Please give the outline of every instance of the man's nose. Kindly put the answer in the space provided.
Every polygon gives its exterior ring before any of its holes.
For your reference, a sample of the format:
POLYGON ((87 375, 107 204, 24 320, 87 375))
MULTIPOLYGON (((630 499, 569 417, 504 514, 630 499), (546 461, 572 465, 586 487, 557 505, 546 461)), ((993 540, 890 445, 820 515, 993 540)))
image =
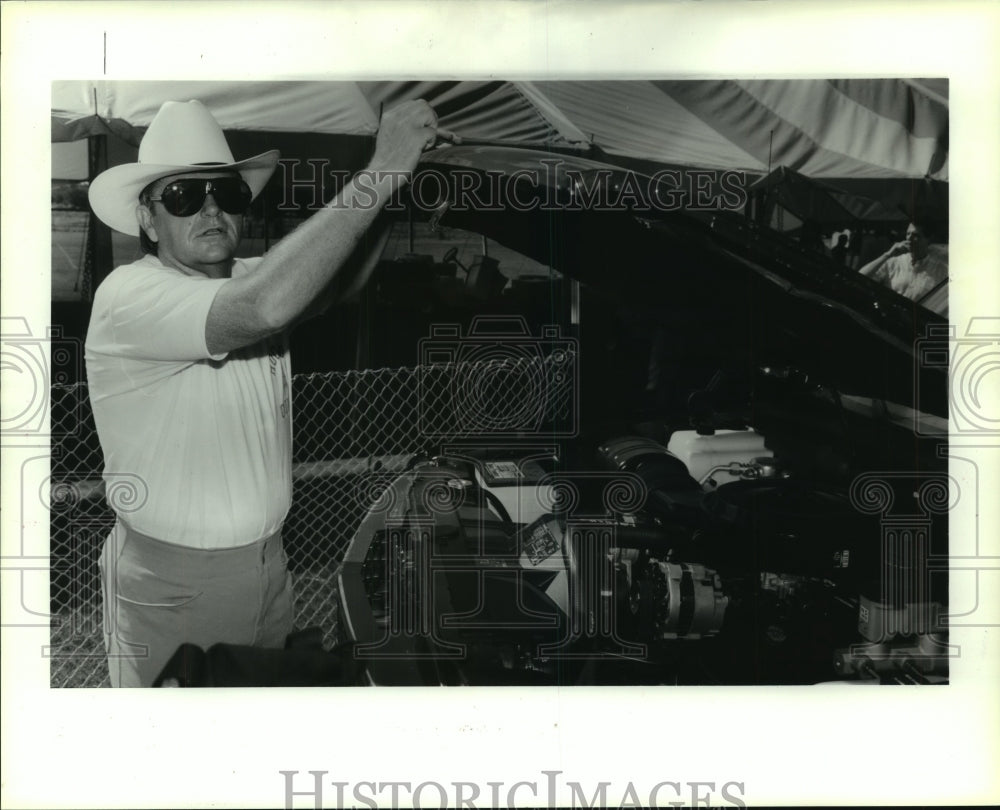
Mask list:
POLYGON ((209 192, 206 197, 201 210, 201 214, 208 216, 216 216, 221 210, 216 202, 213 194, 209 192))

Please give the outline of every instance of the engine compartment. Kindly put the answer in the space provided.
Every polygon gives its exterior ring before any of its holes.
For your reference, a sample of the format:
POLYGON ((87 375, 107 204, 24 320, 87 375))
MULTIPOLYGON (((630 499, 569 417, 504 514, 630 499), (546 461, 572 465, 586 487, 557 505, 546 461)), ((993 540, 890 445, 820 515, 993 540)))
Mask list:
POLYGON ((862 683, 947 683, 948 645, 941 615, 947 602, 947 577, 935 575, 934 557, 947 555, 947 515, 919 492, 940 487, 944 469, 899 470, 897 444, 907 439, 873 413, 847 410, 830 391, 774 369, 761 369, 751 397, 754 426, 709 390, 691 398, 691 428, 670 430, 666 443, 642 434, 611 435, 570 458, 540 444, 536 448, 464 443, 412 459, 408 469, 381 493, 350 544, 340 576, 342 628, 368 683, 467 685, 540 684, 809 684, 847 680, 862 683), (917 507, 906 512, 884 506, 893 502, 917 507))

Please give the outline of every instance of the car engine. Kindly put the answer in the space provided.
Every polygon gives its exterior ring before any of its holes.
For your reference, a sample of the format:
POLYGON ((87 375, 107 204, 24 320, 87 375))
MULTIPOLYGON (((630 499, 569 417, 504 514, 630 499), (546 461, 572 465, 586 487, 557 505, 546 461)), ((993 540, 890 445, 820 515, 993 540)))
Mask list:
MULTIPOLYGON (((899 488, 900 501, 917 483, 905 476, 875 485, 859 471, 831 460, 826 474, 784 455, 780 420, 773 435, 745 427, 673 431, 666 445, 642 435, 616 436, 599 443, 588 466, 569 465, 547 451, 525 452, 472 444, 414 460, 381 493, 351 543, 339 578, 343 633, 370 684, 688 684, 947 683, 947 639, 939 616, 947 602, 946 577, 930 577, 934 537, 947 539, 943 513, 889 524, 878 507, 879 487, 899 488)), ((803 457, 822 458, 814 446, 803 457)))

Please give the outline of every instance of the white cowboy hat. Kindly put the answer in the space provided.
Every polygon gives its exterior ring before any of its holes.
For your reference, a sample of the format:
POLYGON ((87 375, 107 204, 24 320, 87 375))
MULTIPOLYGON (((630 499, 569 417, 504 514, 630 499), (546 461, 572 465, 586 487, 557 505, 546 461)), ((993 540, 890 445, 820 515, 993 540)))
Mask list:
POLYGON ((220 126, 205 106, 196 100, 185 102, 165 102, 151 123, 140 144, 137 162, 109 168, 94 179, 89 190, 89 200, 94 213, 106 224, 115 230, 134 236, 139 236, 139 227, 136 217, 139 193, 154 180, 170 175, 196 171, 233 169, 239 172, 250 187, 254 198, 260 193, 276 167, 280 154, 276 149, 242 161, 235 161, 220 126))

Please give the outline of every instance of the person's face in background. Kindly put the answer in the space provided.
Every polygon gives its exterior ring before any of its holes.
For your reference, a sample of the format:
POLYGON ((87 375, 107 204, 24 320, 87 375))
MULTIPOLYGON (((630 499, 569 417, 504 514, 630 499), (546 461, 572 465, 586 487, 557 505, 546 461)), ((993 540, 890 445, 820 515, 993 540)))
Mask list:
POLYGON ((917 260, 924 258, 927 255, 929 242, 926 236, 918 224, 910 223, 906 232, 905 238, 909 246, 909 251, 912 257, 917 260))

